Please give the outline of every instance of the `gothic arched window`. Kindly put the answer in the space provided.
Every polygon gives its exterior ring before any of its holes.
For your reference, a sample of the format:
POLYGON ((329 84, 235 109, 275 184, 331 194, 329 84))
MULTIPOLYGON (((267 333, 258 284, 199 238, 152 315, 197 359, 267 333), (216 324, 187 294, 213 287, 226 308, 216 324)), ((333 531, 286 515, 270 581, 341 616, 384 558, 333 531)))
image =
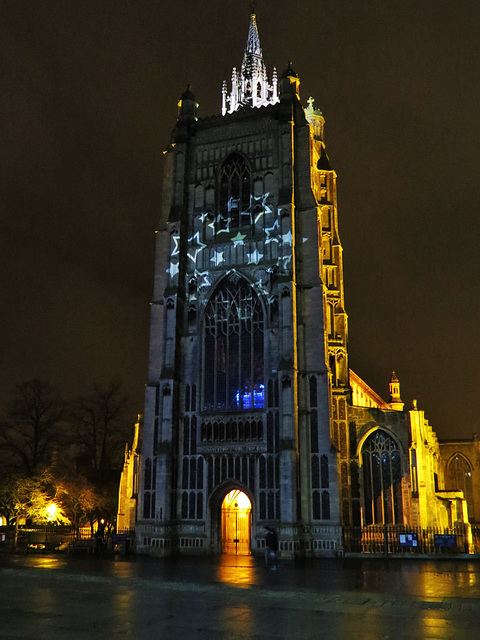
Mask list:
POLYGON ((451 459, 448 465, 449 488, 456 490, 462 490, 467 501, 469 518, 471 521, 474 517, 473 502, 472 469, 470 462, 461 454, 455 454, 451 459))
POLYGON ((250 169, 244 157, 238 153, 232 153, 226 158, 221 167, 219 177, 219 201, 217 223, 216 227, 217 231, 225 229, 244 227, 251 224, 250 200, 251 196, 251 174, 250 169))
POLYGON ((264 408, 264 315, 258 297, 246 280, 236 275, 226 279, 214 293, 207 304, 205 314, 204 347, 205 376, 204 385, 204 406, 206 410, 251 409, 264 408))
POLYGON ((364 525, 388 523, 402 524, 403 520, 401 479, 401 457, 398 445, 394 439, 383 430, 378 429, 365 440, 362 449, 363 475, 365 510, 364 525))

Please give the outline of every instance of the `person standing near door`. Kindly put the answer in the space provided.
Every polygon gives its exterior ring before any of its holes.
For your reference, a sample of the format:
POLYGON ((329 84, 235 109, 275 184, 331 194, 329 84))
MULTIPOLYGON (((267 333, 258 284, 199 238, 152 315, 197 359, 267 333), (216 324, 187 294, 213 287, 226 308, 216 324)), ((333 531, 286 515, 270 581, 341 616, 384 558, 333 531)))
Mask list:
POLYGON ((277 570, 278 537, 274 529, 268 526, 265 526, 265 565, 267 569, 277 570))

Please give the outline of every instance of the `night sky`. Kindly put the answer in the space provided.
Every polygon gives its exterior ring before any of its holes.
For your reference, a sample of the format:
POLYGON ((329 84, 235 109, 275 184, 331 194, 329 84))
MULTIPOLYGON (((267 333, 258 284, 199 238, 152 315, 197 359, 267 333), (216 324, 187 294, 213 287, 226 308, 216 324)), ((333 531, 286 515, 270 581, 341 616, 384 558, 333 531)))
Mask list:
MULTIPOLYGON (((92 382, 122 379, 133 400, 132 419, 142 410, 147 372, 149 305, 153 288, 154 232, 159 219, 163 154, 176 118, 176 103, 186 84, 191 83, 203 116, 220 113, 222 80, 230 80, 232 67, 241 64, 249 24, 250 2, 238 0, 104 0, 2 0, 0 15, 0 155, 1 259, 0 404, 8 398, 13 384, 34 377, 47 379, 68 395, 83 394, 92 382)), ((290 58, 301 79, 300 92, 304 106, 311 95, 326 118, 326 147, 338 177, 339 228, 344 250, 346 308, 349 315, 350 366, 386 400, 392 368, 397 371, 407 408, 415 397, 440 437, 469 437, 479 428, 479 212, 480 1, 476 0, 361 0, 303 0, 297 3, 260 0, 257 4, 257 20, 266 66, 281 73, 290 58)))

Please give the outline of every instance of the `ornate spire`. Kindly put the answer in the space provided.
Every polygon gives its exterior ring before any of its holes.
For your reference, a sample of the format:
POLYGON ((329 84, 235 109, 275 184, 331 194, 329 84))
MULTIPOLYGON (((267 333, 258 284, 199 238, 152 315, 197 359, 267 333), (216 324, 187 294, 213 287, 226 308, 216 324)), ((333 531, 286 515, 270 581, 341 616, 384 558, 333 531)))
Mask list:
POLYGON ((251 15, 249 31, 247 39, 246 47, 245 52, 245 56, 255 54, 261 57, 262 55, 259 36, 256 21, 256 14, 252 11, 251 15))
POLYGON ((228 95, 226 81, 222 87, 222 115, 233 112, 244 106, 259 107, 278 102, 276 70, 274 70, 272 84, 269 84, 266 68, 264 63, 256 21, 256 15, 252 8, 249 30, 242 65, 239 73, 234 67, 232 74, 232 90, 228 95))

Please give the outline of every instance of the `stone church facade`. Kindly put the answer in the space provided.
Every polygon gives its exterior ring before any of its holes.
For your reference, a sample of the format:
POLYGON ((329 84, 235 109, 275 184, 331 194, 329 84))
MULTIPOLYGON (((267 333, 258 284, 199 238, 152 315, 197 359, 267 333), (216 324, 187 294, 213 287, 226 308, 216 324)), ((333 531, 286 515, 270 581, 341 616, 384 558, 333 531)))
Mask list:
POLYGON ((344 302, 342 250, 338 229, 336 175, 329 162, 324 139, 324 119, 311 98, 305 108, 299 99, 299 77, 290 63, 278 79, 275 70, 270 81, 263 59, 255 17, 252 13, 242 66, 233 70, 231 88, 222 87, 222 115, 198 119, 196 98, 188 88, 179 101, 178 117, 165 158, 163 201, 157 239, 154 293, 151 309, 149 375, 139 449, 127 452, 119 510, 119 525, 135 526, 138 551, 152 554, 262 551, 265 524, 277 529, 283 556, 336 554, 341 548, 342 525, 442 523, 463 518, 463 493, 446 492, 436 436, 420 410, 404 411, 398 378, 392 376, 388 404, 348 367, 348 328, 344 302))

